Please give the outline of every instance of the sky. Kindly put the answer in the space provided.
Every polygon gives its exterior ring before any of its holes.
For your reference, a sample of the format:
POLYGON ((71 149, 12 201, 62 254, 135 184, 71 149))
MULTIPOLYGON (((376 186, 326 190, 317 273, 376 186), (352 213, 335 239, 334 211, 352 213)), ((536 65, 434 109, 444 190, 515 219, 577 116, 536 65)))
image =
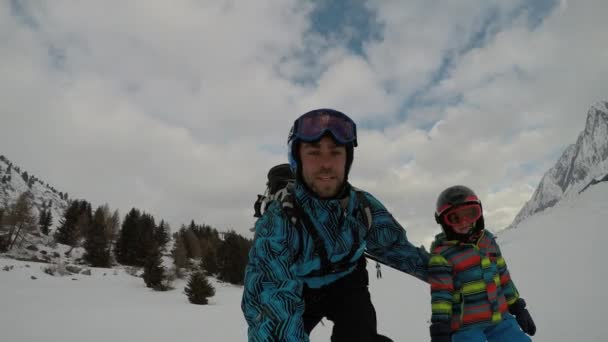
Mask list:
POLYGON ((405 1, 285 0, 235 1, 150 0, 87 2, 64 0, 52 1, 0 0, 0 154, 74 198, 85 198, 95 206, 105 203, 124 214, 134 206, 169 222, 174 231, 191 220, 250 236, 249 228, 254 224, 252 203, 264 190, 268 168, 286 161, 286 139, 291 124, 301 114, 315 108, 332 108, 345 112, 358 123, 358 143, 349 180, 381 200, 406 229, 413 243, 425 243, 440 230, 433 220, 435 199, 441 190, 456 183, 471 186, 483 200, 487 227, 497 230, 507 226, 531 195, 544 173, 583 129, 588 107, 608 97, 608 2, 601 0, 561 1, 487 0, 443 1, 413 0, 405 1))
MULTIPOLYGON (((9 270, 0 272, 0 301, 3 305, 0 311, 0 323, 4 340, 29 342, 38 341, 57 342, 88 341, 92 342, 123 341, 167 342, 178 339, 183 342, 218 341, 246 341, 247 326, 240 309, 242 287, 218 282, 211 278, 216 293, 205 306, 189 304, 183 290, 186 280, 179 280, 174 283, 175 291, 155 292, 145 287, 142 279, 128 275, 121 266, 113 269, 93 268, 90 275, 49 276, 41 270, 52 265, 0 258, 0 268, 9 270)), ((603 315, 608 298, 602 286, 608 279, 608 273, 603 256, 608 235, 603 218, 608 208, 608 183, 599 183, 575 198, 568 198, 554 207, 527 219, 516 229, 507 230, 499 234, 498 241, 512 278, 537 327, 533 342, 607 341, 608 333, 603 315), (572 239, 572 226, 576 226, 582 238, 572 239)), ((381 268, 382 278, 377 280, 374 264, 369 262, 370 292, 378 317, 378 330, 396 341, 429 341, 430 293, 428 285, 415 278, 386 267, 381 268)), ((312 331, 311 341, 330 341, 332 322, 325 319, 312 331)), ((60 251, 68 250, 68 246, 59 245, 60 251)), ((51 251, 48 246, 40 246, 41 250, 51 251)))

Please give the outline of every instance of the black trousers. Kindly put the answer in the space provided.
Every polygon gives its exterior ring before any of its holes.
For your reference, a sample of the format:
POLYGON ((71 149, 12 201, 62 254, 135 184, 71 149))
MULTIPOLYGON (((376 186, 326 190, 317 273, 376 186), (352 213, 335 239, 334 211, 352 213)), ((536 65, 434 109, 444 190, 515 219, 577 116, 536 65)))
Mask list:
POLYGON ((377 333, 377 323, 376 312, 371 300, 368 287, 369 281, 367 271, 365 267, 366 262, 364 257, 362 257, 355 270, 350 274, 333 283, 319 289, 304 288, 305 312, 303 317, 305 330, 309 334, 318 323, 325 317, 333 322, 333 328, 331 342, 367 342, 392 341, 377 333))

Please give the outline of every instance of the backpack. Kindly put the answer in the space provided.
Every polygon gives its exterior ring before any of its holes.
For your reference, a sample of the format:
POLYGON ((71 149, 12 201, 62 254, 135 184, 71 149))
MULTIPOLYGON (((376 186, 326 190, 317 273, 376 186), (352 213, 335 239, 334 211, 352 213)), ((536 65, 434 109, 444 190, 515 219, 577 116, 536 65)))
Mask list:
MULTIPOLYGON (((315 252, 321 258, 321 267, 319 271, 313 272, 307 276, 320 276, 343 271, 356 263, 350 261, 359 245, 359 235, 353 231, 354 242, 355 241, 350 253, 344 257, 342 261, 335 263, 330 263, 325 246, 313 224, 309 216, 302 210, 294 199, 293 194, 293 187, 295 183, 295 176, 291 170, 289 164, 279 164, 270 169, 267 176, 266 190, 263 195, 257 195, 257 199, 254 203, 254 217, 260 218, 266 210, 271 201, 280 201, 282 209, 287 216, 294 227, 301 227, 307 231, 313 240, 315 252)), ((370 203, 362 190, 352 187, 355 193, 359 204, 358 210, 362 213, 365 225, 368 231, 371 229, 373 221, 370 203)), ((365 252, 365 256, 378 262, 378 260, 365 252)), ((303 230, 299 229, 298 231, 301 236, 303 230)), ((303 248, 300 245, 298 255, 303 248)))
POLYGON ((280 164, 273 167, 268 171, 266 187, 266 190, 263 195, 258 194, 257 199, 254 204, 254 217, 260 218, 267 208, 271 201, 276 200, 282 201, 283 199, 288 193, 295 182, 295 177, 291 169, 289 164, 280 164))

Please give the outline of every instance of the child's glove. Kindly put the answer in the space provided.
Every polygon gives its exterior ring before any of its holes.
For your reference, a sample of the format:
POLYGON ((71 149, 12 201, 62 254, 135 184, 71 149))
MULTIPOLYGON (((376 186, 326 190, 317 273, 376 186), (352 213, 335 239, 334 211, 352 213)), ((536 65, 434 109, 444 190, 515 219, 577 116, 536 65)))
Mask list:
POLYGON ((436 322, 431 324, 430 328, 431 342, 451 342, 451 328, 449 322, 436 322))
POLYGON ((529 312, 526 308, 526 303, 523 298, 518 298, 509 308, 509 312, 514 315, 519 325, 524 332, 532 337, 536 331, 536 327, 534 322, 529 312))

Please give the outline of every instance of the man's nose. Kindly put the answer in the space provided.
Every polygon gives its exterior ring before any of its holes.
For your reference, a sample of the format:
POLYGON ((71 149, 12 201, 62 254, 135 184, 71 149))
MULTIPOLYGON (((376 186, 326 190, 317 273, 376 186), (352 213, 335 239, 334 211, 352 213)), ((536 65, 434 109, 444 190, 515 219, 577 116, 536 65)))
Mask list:
POLYGON ((327 152, 325 153, 321 153, 320 163, 322 167, 327 168, 329 168, 332 164, 332 157, 331 153, 327 152))

